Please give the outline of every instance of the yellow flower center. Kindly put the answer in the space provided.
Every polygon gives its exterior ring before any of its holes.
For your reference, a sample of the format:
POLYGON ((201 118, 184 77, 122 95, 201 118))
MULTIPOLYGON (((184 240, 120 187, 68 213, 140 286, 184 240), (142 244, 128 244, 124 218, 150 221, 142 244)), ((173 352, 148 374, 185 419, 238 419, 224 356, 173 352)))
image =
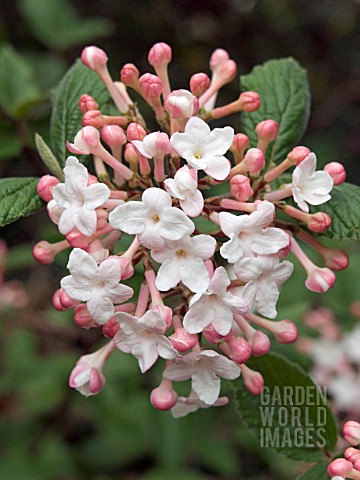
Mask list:
POLYGON ((154 223, 158 223, 160 220, 160 219, 159 215, 155 214, 152 218, 152 219, 154 223))
POLYGON ((187 253, 185 249, 181 248, 177 250, 176 253, 177 256, 186 256, 187 253))

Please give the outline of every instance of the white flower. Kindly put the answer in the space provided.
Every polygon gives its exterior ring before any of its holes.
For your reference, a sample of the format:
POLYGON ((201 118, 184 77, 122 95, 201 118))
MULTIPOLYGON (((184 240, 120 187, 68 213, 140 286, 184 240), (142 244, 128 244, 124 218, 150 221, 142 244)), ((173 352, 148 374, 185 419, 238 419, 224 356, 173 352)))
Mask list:
POLYGON ((198 100, 190 91, 183 89, 173 91, 166 97, 164 105, 165 109, 169 112, 170 116, 177 119, 182 118, 189 118, 196 113, 198 106, 198 100))
POLYGON ((210 278, 204 262, 214 254, 216 245, 216 241, 212 236, 200 234, 191 238, 188 236, 178 241, 171 242, 167 242, 163 248, 154 248, 151 252, 153 259, 157 262, 162 264, 159 269, 157 274, 156 283, 157 288, 161 291, 166 291, 176 286, 180 281, 191 290, 194 292, 205 291, 209 283, 210 278))
POLYGON ((194 295, 189 304, 189 309, 184 318, 184 328, 190 333, 199 333, 206 327, 211 324, 216 332, 220 335, 226 336, 231 329, 233 320, 233 313, 243 314, 248 312, 248 305, 240 298, 227 291, 227 287, 231 284, 229 278, 224 267, 221 266, 216 269, 208 287, 207 291, 194 295))
POLYGON ((257 206, 256 210, 249 215, 235 215, 225 212, 220 212, 219 217, 220 225, 222 230, 230 239, 228 242, 224 243, 220 250, 221 255, 231 263, 235 263, 244 257, 253 257, 257 255, 269 255, 274 254, 289 244, 289 237, 283 230, 269 226, 273 221, 275 213, 275 208, 273 204, 267 201, 262 201, 257 206))
POLYGON ((358 324, 352 331, 345 335, 342 345, 343 350, 346 355, 350 358, 352 362, 357 363, 355 364, 360 365, 360 347, 359 349, 360 341, 360 327, 358 324))
POLYGON ((177 171, 173 179, 167 179, 164 181, 165 187, 169 194, 173 197, 179 199, 180 206, 182 209, 188 216, 193 217, 200 215, 204 205, 204 200, 202 194, 197 188, 197 170, 191 169, 186 165, 177 171))
POLYGON ((192 389, 198 396, 201 401, 208 405, 213 405, 219 397, 221 383, 219 378, 233 380, 239 377, 241 372, 239 366, 234 362, 212 350, 204 350, 200 352, 192 352, 181 357, 177 357, 174 364, 167 367, 163 374, 163 378, 174 381, 182 381, 192 378, 192 389))
POLYGON ((179 397, 175 406, 171 409, 172 417, 177 418, 183 417, 191 413, 196 411, 200 408, 209 408, 213 406, 222 406, 227 405, 229 401, 227 397, 219 397, 211 406, 202 401, 195 392, 191 390, 189 397, 179 397))
POLYGON ((187 234, 193 233, 195 227, 192 221, 179 208, 173 207, 170 195, 166 192, 156 187, 145 190, 142 196, 142 201, 130 201, 114 209, 109 216, 109 221, 112 226, 129 234, 137 235, 139 242, 147 248, 161 247, 165 245, 165 240, 179 240, 187 234))
POLYGON ((110 190, 106 185, 99 183, 92 184, 88 186, 88 170, 75 157, 69 156, 64 169, 65 179, 65 183, 61 183, 55 186, 52 191, 53 197, 59 207, 63 209, 59 219, 58 227, 60 232, 65 235, 75 227, 83 234, 90 237, 96 230, 97 219, 96 208, 101 206, 110 196, 110 190))
POLYGON ((109 258, 105 260, 98 266, 92 256, 79 248, 75 248, 70 255, 67 267, 71 274, 61 280, 61 286, 70 298, 81 301, 86 302, 87 308, 92 318, 99 324, 105 324, 114 314, 114 303, 121 303, 132 297, 133 293, 133 289, 125 285, 119 284, 121 277, 121 269, 119 261, 113 258, 109 258))
POLYGON ((169 139, 167 134, 163 132, 152 132, 144 137, 142 141, 140 140, 133 140, 131 143, 135 146, 139 153, 149 159, 154 157, 157 155, 163 155, 171 153, 171 147, 169 139))
POLYGON ((338 409, 346 411, 351 409, 359 411, 360 385, 360 378, 359 374, 352 371, 346 371, 348 372, 343 372, 331 380, 328 386, 328 390, 334 399, 334 402, 338 409))
POLYGON ((276 305, 279 295, 278 286, 283 284, 290 276, 293 270, 293 264, 287 261, 279 262, 279 258, 275 256, 259 256, 255 258, 244 258, 234 264, 234 269, 235 273, 240 280, 247 282, 245 286, 242 290, 242 298, 246 301, 250 308, 254 308, 261 314, 269 318, 275 318, 277 314, 276 309, 276 305))
POLYGON ((119 313, 115 315, 121 329, 114 337, 114 342, 117 348, 126 353, 130 353, 135 356, 138 360, 141 371, 143 373, 150 369, 156 361, 159 356, 166 359, 174 359, 177 353, 168 339, 163 334, 166 328, 166 324, 159 313, 150 310, 146 312, 144 316, 139 318, 127 313, 119 313))
POLYGON ((316 171, 316 166, 317 160, 314 153, 310 153, 295 169, 292 175, 292 189, 293 197, 295 201, 304 212, 309 212, 309 208, 306 202, 312 205, 319 205, 328 201, 331 197, 329 194, 333 187, 333 180, 328 172, 324 171, 316 171))
POLYGON ((203 170, 209 175, 217 180, 224 180, 228 175, 230 171, 230 163, 228 159, 223 156, 231 146, 234 136, 234 131, 231 127, 217 128, 211 131, 208 125, 204 121, 197 117, 191 117, 185 127, 185 133, 176 132, 171 136, 170 141, 173 148, 194 168, 198 170, 203 170))

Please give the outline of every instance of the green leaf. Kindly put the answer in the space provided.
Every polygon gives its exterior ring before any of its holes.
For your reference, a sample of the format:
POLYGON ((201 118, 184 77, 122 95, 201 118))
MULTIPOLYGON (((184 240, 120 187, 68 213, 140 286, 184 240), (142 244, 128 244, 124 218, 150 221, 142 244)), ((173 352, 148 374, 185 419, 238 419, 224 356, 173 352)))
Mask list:
POLYGON ((248 136, 253 147, 257 145, 257 137, 255 133, 255 128, 259 122, 268 119, 272 119, 278 122, 279 128, 277 139, 268 147, 266 158, 268 166, 271 162, 279 162, 285 159, 288 153, 301 138, 307 126, 310 110, 310 94, 306 71, 292 57, 275 60, 271 60, 261 65, 257 66, 247 75, 242 76, 240 80, 242 91, 252 90, 260 93, 261 105, 257 111, 242 113, 242 132, 248 136))
POLYGON ((350 239, 351 240, 360 240, 360 187, 349 183, 345 183, 337 187, 334 187, 331 193, 331 200, 322 205, 311 207, 311 212, 313 213, 319 211, 323 212, 329 215, 332 221, 331 226, 320 236, 325 236, 331 239, 338 240, 350 239))
POLYGON ((66 144, 67 139, 72 142, 76 134, 81 128, 82 115, 78 106, 78 101, 82 94, 86 93, 92 95, 99 105, 99 108, 105 110, 109 99, 109 95, 104 85, 95 73, 83 65, 81 61, 77 60, 63 78, 54 93, 53 98, 53 107, 51 119, 50 132, 52 140, 52 148, 62 168, 65 166, 65 160, 68 155, 66 144))
POLYGON ((36 147, 40 156, 44 163, 50 171, 52 173, 60 180, 64 180, 64 174, 62 169, 60 166, 58 161, 53 153, 41 136, 37 132, 35 135, 35 141, 36 147))
POLYGON ((38 178, 29 177, 27 178, 6 178, 0 180, 0 226, 6 225, 15 221, 21 217, 29 215, 39 210, 44 205, 37 193, 36 187, 39 180, 38 178))
POLYGON ((17 133, 13 127, 6 127, 0 126, 0 136, 1 140, 0 145, 0 160, 12 158, 18 156, 21 152, 23 147, 20 139, 17 133))
POLYGON ((325 460, 323 461, 318 463, 312 466, 305 472, 299 476, 298 476, 296 480, 329 480, 329 476, 327 474, 327 468, 329 464, 329 460, 325 460))
POLYGON ((18 52, 9 45, 3 45, 0 50, 0 105, 10 117, 17 119, 24 117, 30 108, 34 105, 44 100, 44 98, 34 79, 34 74, 32 68, 18 52))
POLYGON ((292 459, 313 462, 324 458, 324 451, 330 451, 334 449, 337 441, 337 430, 333 415, 318 387, 306 373, 297 365, 278 354, 273 353, 260 357, 255 357, 249 362, 249 366, 263 375, 265 383, 262 393, 258 396, 253 395, 239 382, 236 388, 236 397, 238 401, 240 418, 258 440, 261 447, 266 448, 272 448, 292 459))
POLYGON ((68 0, 20 0, 19 4, 21 12, 27 23, 34 37, 46 46, 52 49, 65 50, 81 44, 85 44, 91 40, 100 36, 106 36, 112 33, 112 23, 108 20, 104 18, 88 19, 80 19, 76 11, 68 0))

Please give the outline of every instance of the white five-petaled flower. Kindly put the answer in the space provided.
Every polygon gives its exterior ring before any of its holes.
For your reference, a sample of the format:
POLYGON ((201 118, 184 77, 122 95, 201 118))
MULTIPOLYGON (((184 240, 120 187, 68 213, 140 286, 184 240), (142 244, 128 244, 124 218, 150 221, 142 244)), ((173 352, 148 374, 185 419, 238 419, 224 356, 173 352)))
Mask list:
POLYGON ((197 117, 191 117, 185 127, 184 133, 177 132, 172 135, 170 139, 171 144, 174 150, 194 168, 198 170, 204 170, 205 173, 217 180, 224 180, 228 175, 230 171, 230 162, 224 155, 230 147, 233 141, 234 135, 234 131, 232 127, 216 128, 211 131, 207 123, 197 117))
POLYGON ((144 137, 142 141, 140 140, 134 140, 131 142, 136 148, 140 154, 150 159, 158 155, 163 155, 171 153, 171 146, 168 135, 163 132, 152 132, 144 137))
POLYGON ((99 183, 88 185, 88 170, 75 157, 69 156, 64 169, 65 179, 65 183, 61 183, 55 186, 52 190, 52 195, 58 206, 63 209, 60 216, 58 226, 61 233, 65 235, 75 227, 83 234, 90 237, 96 230, 97 221, 96 208, 100 207, 110 197, 110 190, 106 185, 99 183))
POLYGON ((220 252, 223 258, 227 259, 229 263, 234 263, 245 257, 253 257, 257 255, 269 255, 277 253, 280 249, 285 248, 289 243, 289 236, 281 229, 269 226, 273 221, 275 213, 275 208, 273 204, 267 201, 262 201, 257 204, 256 210, 249 215, 234 215, 227 212, 220 212, 219 217, 220 224, 222 231, 231 239, 222 245, 220 252))
POLYGON ((159 313, 150 310, 145 313, 143 317, 139 318, 127 313, 120 313, 116 314, 116 319, 120 325, 120 329, 114 337, 114 342, 117 348, 123 352, 130 353, 135 356, 138 360, 141 372, 143 373, 150 369, 156 361, 159 356, 165 359, 174 359, 178 352, 173 348, 167 337, 163 335, 166 329, 166 324, 159 313))
POLYGON ((307 203, 314 205, 319 205, 328 201, 331 197, 329 194, 333 187, 333 180, 328 172, 324 171, 316 171, 316 166, 317 160, 314 153, 310 153, 295 169, 292 175, 292 189, 293 197, 295 201, 304 212, 309 212, 309 207, 307 203))
POLYGON ((169 178, 164 181, 165 187, 169 194, 173 197, 179 199, 180 206, 187 215, 191 217, 197 217, 201 212, 204 206, 204 200, 202 194, 197 188, 198 183, 197 180, 197 170, 191 169, 186 165, 177 171, 173 179, 169 178))
POLYGON ((114 314, 114 304, 122 303, 132 297, 133 293, 133 289, 125 285, 119 283, 121 278, 121 269, 119 261, 115 258, 109 258, 103 261, 99 266, 91 255, 79 248, 75 248, 70 255, 67 267, 72 275, 64 277, 61 281, 61 286, 70 298, 81 301, 86 302, 87 308, 92 318, 99 324, 105 324, 114 314))
POLYGON ((177 357, 174 364, 168 366, 163 373, 163 378, 174 381, 182 381, 192 378, 192 389, 198 396, 201 401, 208 405, 213 405, 219 397, 221 383, 220 378, 224 378, 229 380, 233 380, 239 377, 241 372, 239 367, 236 363, 212 350, 204 350, 200 352, 192 352, 181 357, 177 357))
POLYGON ((227 288, 230 284, 230 280, 224 267, 221 266, 216 269, 207 289, 205 292, 197 293, 191 300, 189 304, 189 309, 184 318, 184 328, 190 333, 199 333, 206 327, 211 324, 216 332, 220 335, 226 336, 231 329, 233 320, 233 313, 243 314, 248 312, 248 306, 245 301, 229 292, 227 292, 227 288))
POLYGON ((293 264, 288 261, 279 262, 279 258, 272 255, 270 256, 259 256, 255 258, 244 258, 234 264, 234 271, 238 278, 246 283, 242 290, 242 298, 246 301, 250 308, 254 308, 261 314, 269 318, 275 318, 277 314, 276 305, 279 295, 278 286, 283 284, 290 276, 293 270, 293 264))
POLYGON ((171 409, 172 417, 177 418, 183 417, 191 413, 196 411, 200 408, 208 408, 214 406, 222 406, 227 405, 229 401, 228 397, 219 397, 211 406, 202 401, 195 392, 191 390, 189 397, 179 397, 175 406, 171 409))
POLYGON ((159 269, 157 274, 156 283, 157 288, 161 291, 167 291, 177 285, 180 281, 192 291, 195 292, 205 291, 209 283, 209 274, 204 262, 214 254, 216 245, 216 241, 212 236, 200 234, 191 238, 187 236, 177 241, 172 242, 168 241, 163 248, 155 248, 151 251, 151 255, 155 261, 162 264, 159 269))
POLYGON ((130 201, 116 208, 110 213, 109 218, 110 224, 114 227, 127 233, 136 235, 140 243, 147 248, 163 247, 166 240, 178 240, 188 234, 192 233, 195 227, 192 221, 179 208, 173 207, 170 195, 159 188, 154 187, 145 190, 142 196, 142 201, 130 201))

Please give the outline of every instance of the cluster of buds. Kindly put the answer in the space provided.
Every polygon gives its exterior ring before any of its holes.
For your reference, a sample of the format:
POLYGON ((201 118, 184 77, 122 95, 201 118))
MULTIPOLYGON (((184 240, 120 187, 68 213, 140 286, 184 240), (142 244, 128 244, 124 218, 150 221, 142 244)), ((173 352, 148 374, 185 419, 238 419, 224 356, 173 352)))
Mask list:
POLYGON ((52 245, 43 241, 34 246, 34 256, 41 263, 51 263, 58 252, 71 248, 68 267, 71 274, 61 280, 61 288, 54 293, 53 304, 59 310, 74 308, 75 323, 84 328, 101 327, 110 343, 97 352, 81 358, 71 376, 70 385, 86 395, 97 394, 105 384, 101 368, 115 348, 137 358, 141 372, 149 370, 160 357, 166 360, 161 383, 150 395, 151 403, 160 410, 171 410, 174 416, 181 416, 201 408, 226 404, 229 399, 220 396, 221 378, 233 380, 242 375, 246 388, 258 395, 263 387, 263 377, 245 364, 251 355, 265 355, 271 347, 268 332, 279 342, 290 343, 297 339, 297 327, 289 320, 274 322, 280 287, 292 274, 293 264, 284 258, 291 252, 300 260, 307 274, 306 287, 321 293, 333 286, 335 279, 332 269, 346 268, 347 256, 320 244, 308 231, 323 232, 332 222, 325 213, 310 214, 308 204, 318 205, 328 201, 334 183, 339 182, 341 166, 332 164, 324 171, 316 171, 316 156, 305 147, 296 147, 279 166, 265 166, 266 149, 277 138, 278 126, 274 120, 266 119, 256 127, 257 145, 251 146, 248 137, 229 126, 211 129, 207 122, 241 111, 252 112, 261 106, 257 92, 243 92, 235 102, 215 108, 218 91, 236 77, 236 64, 223 49, 215 50, 210 59, 211 79, 204 73, 197 73, 190 78, 189 89, 172 90, 168 74, 172 53, 168 45, 160 42, 151 48, 148 59, 155 72, 141 75, 134 64, 126 64, 121 70, 121 82, 113 81, 107 69, 107 55, 97 47, 86 47, 82 54, 82 62, 98 74, 119 110, 118 116, 103 115, 94 99, 87 95, 80 97, 79 106, 83 115, 83 127, 67 145, 71 153, 92 155, 97 176, 90 175, 85 167, 73 155, 66 160, 64 184, 50 176, 43 177, 38 184, 39 195, 47 202, 49 215, 66 239, 52 245), (153 111, 161 130, 151 133, 129 94, 130 88, 140 95, 153 111), (316 249, 325 258, 325 267, 318 267, 304 253, 294 236, 316 249), (143 269, 143 281, 137 293, 123 282, 132 276, 136 265, 143 269), (271 183, 290 167, 294 167, 291 184, 273 190, 271 183), (192 379, 189 397, 179 397, 172 383, 192 379), (124 233, 133 237, 127 250, 119 251, 119 241, 124 233), (216 195, 212 187, 222 183, 229 187, 227 194, 216 195), (276 220, 276 209, 287 215, 290 222, 276 220), (293 197, 300 209, 284 203, 286 197, 293 197), (205 221, 207 233, 201 233, 205 221))
MULTIPOLYGON (((354 417, 360 415, 360 376, 359 372, 360 360, 359 344, 360 340, 360 324, 358 323, 349 331, 342 333, 339 327, 334 314, 330 309, 323 307, 307 312, 304 317, 304 322, 308 327, 317 332, 317 337, 301 336, 297 343, 297 348, 308 355, 313 361, 312 375, 318 383, 328 391, 331 396, 333 409, 339 413, 354 417)), ((358 302, 354 302, 351 307, 351 313, 359 318, 358 302)))
POLYGON ((355 421, 347 421, 343 427, 343 437, 352 447, 346 449, 344 453, 344 457, 333 460, 329 465, 327 471, 332 480, 344 480, 349 479, 356 480, 360 480, 360 452, 359 448, 360 442, 360 424, 355 421))

